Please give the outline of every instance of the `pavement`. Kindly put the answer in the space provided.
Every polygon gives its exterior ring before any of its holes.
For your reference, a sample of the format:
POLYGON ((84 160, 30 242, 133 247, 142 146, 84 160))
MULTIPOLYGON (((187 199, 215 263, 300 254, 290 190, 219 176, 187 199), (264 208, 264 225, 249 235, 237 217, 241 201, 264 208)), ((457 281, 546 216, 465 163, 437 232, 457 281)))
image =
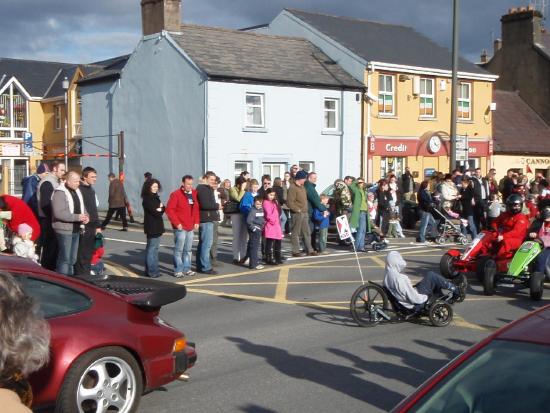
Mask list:
MULTIPOLYGON (((199 275, 177 279, 171 276, 173 238, 171 232, 162 236, 160 254, 162 280, 187 285, 189 296, 162 309, 161 316, 197 343, 198 363, 189 371, 191 378, 186 382, 175 382, 144 396, 138 412, 277 412, 362 411, 373 412, 388 411, 432 374, 457 355, 498 328, 540 306, 550 303, 548 290, 544 301, 532 302, 527 292, 502 291, 491 297, 484 296, 481 287, 472 275, 466 302, 454 305, 455 315, 452 325, 444 328, 433 327, 424 321, 378 325, 372 328, 359 328, 349 314, 349 302, 354 290, 362 284, 358 264, 365 280, 382 281, 385 257, 390 250, 398 250, 408 263, 406 271, 414 281, 430 270, 438 271, 440 257, 449 246, 428 246, 415 243, 412 231, 405 239, 391 239, 387 250, 356 254, 329 241, 329 255, 320 257, 290 258, 283 265, 254 270, 232 264, 230 228, 220 228, 219 257, 223 265, 215 269, 220 273, 214 276, 199 275)), ((129 232, 118 232, 115 223, 104 232, 107 240, 105 262, 109 271, 115 274, 135 277, 143 275, 145 237, 140 225, 132 225, 129 232)), ((289 251, 288 240, 283 243, 283 249, 289 251)))

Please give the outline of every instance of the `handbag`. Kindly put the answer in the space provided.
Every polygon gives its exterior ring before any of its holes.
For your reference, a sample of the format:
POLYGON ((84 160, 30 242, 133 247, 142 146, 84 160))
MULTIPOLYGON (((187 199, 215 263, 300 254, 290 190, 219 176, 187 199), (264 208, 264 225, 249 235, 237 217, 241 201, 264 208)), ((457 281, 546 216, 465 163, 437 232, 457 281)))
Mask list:
POLYGON ((223 213, 228 215, 233 214, 240 213, 240 208, 239 210, 240 203, 232 200, 231 200, 227 202, 226 202, 223 207, 223 213))

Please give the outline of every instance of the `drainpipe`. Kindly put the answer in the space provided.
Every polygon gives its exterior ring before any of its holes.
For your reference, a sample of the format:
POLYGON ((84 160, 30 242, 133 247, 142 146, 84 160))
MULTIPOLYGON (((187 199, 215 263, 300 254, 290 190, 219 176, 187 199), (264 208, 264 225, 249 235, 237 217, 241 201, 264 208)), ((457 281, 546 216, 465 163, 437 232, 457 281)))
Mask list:
POLYGON ((340 138, 341 139, 340 146, 340 165, 339 176, 342 180, 345 172, 344 162, 345 164, 345 143, 344 116, 345 94, 343 89, 341 89, 341 96, 340 103, 341 101, 340 116, 340 129, 341 133, 340 138))
MULTIPOLYGON (((369 150, 370 140, 372 135, 371 122, 371 102, 367 102, 367 134, 365 155, 367 158, 367 166, 366 171, 364 171, 366 182, 371 182, 373 177, 373 164, 372 160, 369 156, 369 150)), ((370 63, 367 66, 367 90, 370 94, 371 82, 371 75, 375 69, 374 64, 370 63)))
POLYGON ((206 78, 204 84, 205 82, 204 93, 204 127, 203 150, 203 160, 204 170, 200 172, 202 174, 208 170, 208 78, 206 78))

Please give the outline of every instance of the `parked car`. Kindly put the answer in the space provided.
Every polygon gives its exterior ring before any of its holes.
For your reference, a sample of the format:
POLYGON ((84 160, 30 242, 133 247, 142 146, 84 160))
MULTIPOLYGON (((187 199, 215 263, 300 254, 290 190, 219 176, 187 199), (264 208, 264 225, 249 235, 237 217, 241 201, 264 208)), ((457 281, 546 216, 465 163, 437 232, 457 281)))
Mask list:
POLYGON ((399 404, 393 411, 401 413, 408 412, 426 413, 453 412, 467 413, 548 412, 550 408, 550 383, 548 379, 550 372, 550 304, 502 328, 455 359, 420 386, 414 393, 399 404))
POLYGON ((0 256, 0 269, 13 275, 22 285, 26 293, 34 298, 51 327, 51 359, 48 365, 30 377, 34 394, 33 409, 55 407, 58 412, 83 412, 87 413, 113 411, 124 413, 135 411, 143 393, 159 387, 176 379, 185 371, 194 365, 197 357, 193 344, 187 342, 185 335, 159 317, 160 307, 185 297, 186 287, 149 279, 109 276, 81 279, 63 276, 44 269, 30 261, 23 258, 0 256))

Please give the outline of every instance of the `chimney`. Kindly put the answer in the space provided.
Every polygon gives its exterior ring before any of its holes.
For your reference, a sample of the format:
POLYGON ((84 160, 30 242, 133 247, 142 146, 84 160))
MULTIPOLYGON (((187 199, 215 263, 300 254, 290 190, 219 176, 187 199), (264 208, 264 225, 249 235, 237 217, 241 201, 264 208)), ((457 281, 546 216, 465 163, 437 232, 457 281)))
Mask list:
POLYGON ((502 46, 502 40, 500 39, 495 39, 493 45, 493 56, 497 54, 497 52, 501 50, 502 46))
POLYGON ((159 33, 163 30, 173 32, 180 32, 181 18, 181 0, 141 0, 142 24, 142 31, 144 36, 159 33))
POLYGON ((529 47, 534 43, 540 42, 542 30, 542 16, 541 12, 531 7, 521 7, 517 8, 510 8, 507 14, 501 17, 502 30, 502 45, 525 45, 529 47))
POLYGON ((483 48, 480 58, 480 63, 487 63, 488 59, 488 55, 486 50, 484 49, 483 48))

